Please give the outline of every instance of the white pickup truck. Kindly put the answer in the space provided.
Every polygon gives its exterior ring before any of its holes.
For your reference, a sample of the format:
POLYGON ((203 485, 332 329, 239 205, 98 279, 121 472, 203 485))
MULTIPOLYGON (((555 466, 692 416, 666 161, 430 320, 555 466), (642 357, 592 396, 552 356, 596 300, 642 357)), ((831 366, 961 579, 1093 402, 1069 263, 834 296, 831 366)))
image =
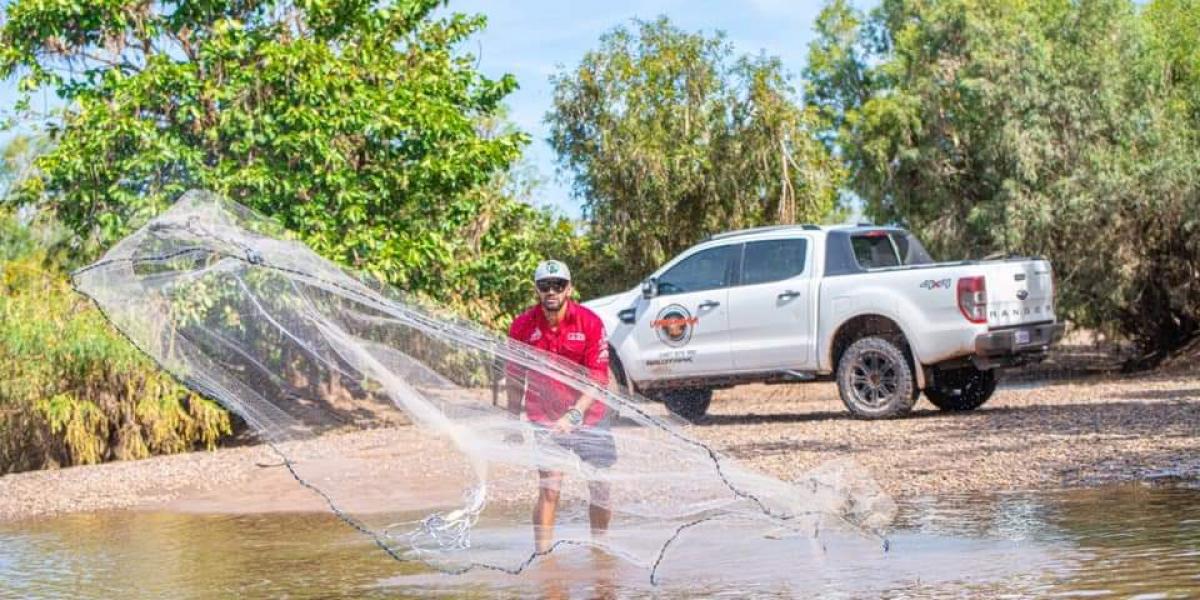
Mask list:
POLYGON ((752 382, 777 383, 835 379, 843 402, 853 414, 867 418, 897 417, 910 412, 921 391, 942 410, 972 410, 982 405, 996 389, 996 369, 1039 361, 1062 335, 1064 326, 1055 320, 1052 266, 1043 259, 1009 259, 934 263, 918 240, 902 229, 870 226, 830 227, 803 225, 758 228, 715 235, 669 261, 634 289, 584 303, 602 318, 608 332, 615 381, 650 398, 662 400, 674 413, 693 421, 705 415, 714 389, 752 382))

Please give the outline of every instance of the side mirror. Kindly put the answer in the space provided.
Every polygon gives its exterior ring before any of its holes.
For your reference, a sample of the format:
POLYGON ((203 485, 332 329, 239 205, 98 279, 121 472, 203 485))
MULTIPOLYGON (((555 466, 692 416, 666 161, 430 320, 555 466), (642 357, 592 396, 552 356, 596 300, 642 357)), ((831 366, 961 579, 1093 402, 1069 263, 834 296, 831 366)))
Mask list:
POLYGON ((650 299, 654 297, 658 294, 658 289, 657 280, 655 277, 651 277, 642 282, 642 297, 645 299, 650 299))

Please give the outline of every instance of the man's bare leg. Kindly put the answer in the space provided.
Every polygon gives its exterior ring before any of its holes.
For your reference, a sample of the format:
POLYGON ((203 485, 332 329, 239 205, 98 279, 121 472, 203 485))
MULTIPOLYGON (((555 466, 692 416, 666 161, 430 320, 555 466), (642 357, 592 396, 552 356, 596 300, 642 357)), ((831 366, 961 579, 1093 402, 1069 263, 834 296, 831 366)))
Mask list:
POLYGON ((559 501, 562 472, 539 470, 539 495, 534 507, 533 518, 535 545, 537 552, 543 552, 548 551, 553 542, 554 535, 553 531, 556 519, 556 512, 559 501))
POLYGON ((611 518, 611 484, 607 481, 590 481, 588 485, 590 494, 589 517, 593 538, 601 538, 607 531, 611 518))

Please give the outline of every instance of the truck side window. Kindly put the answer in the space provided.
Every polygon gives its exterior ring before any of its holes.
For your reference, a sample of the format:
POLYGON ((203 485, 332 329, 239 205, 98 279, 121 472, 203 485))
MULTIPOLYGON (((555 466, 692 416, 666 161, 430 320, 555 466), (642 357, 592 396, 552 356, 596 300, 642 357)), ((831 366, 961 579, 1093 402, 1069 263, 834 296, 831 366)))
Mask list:
POLYGON ((851 243, 855 257, 860 266, 867 269, 899 266, 900 261, 892 241, 884 231, 851 236, 851 243))
POLYGON ((742 284, 747 285, 783 280, 800 274, 804 271, 807 251, 807 239, 783 239, 747 243, 744 255, 742 284))
POLYGON ((658 277, 658 290, 660 295, 668 295, 727 287, 731 282, 736 262, 740 255, 741 244, 716 247, 699 252, 686 258, 658 277))

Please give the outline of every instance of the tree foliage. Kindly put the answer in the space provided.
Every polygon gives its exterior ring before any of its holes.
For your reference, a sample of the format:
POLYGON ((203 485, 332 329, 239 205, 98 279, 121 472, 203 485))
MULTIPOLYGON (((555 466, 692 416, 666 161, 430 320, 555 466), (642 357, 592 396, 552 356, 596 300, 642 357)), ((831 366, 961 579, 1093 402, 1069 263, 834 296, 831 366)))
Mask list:
POLYGON ((517 302, 491 265, 532 268, 532 252, 516 225, 529 225, 550 236, 559 232, 552 218, 516 205, 501 181, 528 139, 522 132, 487 127, 516 83, 510 75, 492 80, 476 71, 474 58, 458 48, 485 24, 482 16, 433 16, 437 0, 367 3, 348 0, 308 0, 301 2, 146 2, 95 0, 18 0, 9 5, 0 38, 0 76, 18 75, 25 92, 48 85, 68 103, 64 117, 49 130, 54 146, 38 160, 38 176, 25 181, 8 201, 49 206, 78 236, 77 255, 92 257, 95 247, 120 238, 190 187, 213 190, 275 217, 319 253, 412 292, 449 302, 481 319, 498 319, 517 302))
POLYGON ((633 28, 617 27, 602 37, 598 49, 588 52, 577 67, 558 73, 552 80, 555 87, 553 106, 547 118, 561 167, 571 174, 595 240, 610 251, 600 260, 620 265, 619 284, 626 285, 708 233, 761 224, 819 221, 833 209, 843 170, 813 137, 814 115, 797 106, 780 60, 764 56, 736 56, 722 35, 708 36, 680 31, 664 17, 654 21, 634 21, 633 28))
POLYGON ((1142 342, 1150 356, 1159 356, 1200 333, 1200 174, 1194 169, 1200 156, 1200 81, 1196 45, 1200 38, 1200 5, 1190 0, 1163 0, 1140 6, 1126 0, 944 0, 936 1, 886 0, 866 16, 842 0, 829 2, 820 16, 806 74, 809 100, 821 115, 828 144, 837 148, 851 172, 850 187, 864 199, 868 215, 910 226, 942 257, 1010 252, 1047 255, 1055 264, 1061 313, 1082 325, 1115 329, 1142 342))
POLYGON ((46 138, 20 134, 16 134, 11 137, 0 152, 0 198, 7 197, 9 189, 16 183, 25 179, 32 174, 34 159, 45 151, 46 138))
POLYGON ((214 446, 221 437, 231 432, 230 416, 219 406, 184 389, 108 327, 102 316, 82 297, 72 293, 54 257, 47 254, 45 241, 57 235, 51 223, 20 224, 9 215, 0 214, 0 445, 0 474, 44 467, 95 463, 112 458, 129 459, 214 446))
POLYGON ((568 253, 576 240, 572 224, 525 203, 528 190, 512 167, 528 137, 504 124, 501 101, 516 85, 511 77, 488 80, 459 48, 485 21, 458 14, 434 18, 435 0, 374 3, 328 0, 297 2, 142 2, 83 0, 18 0, 6 5, 0 36, 0 76, 19 80, 18 115, 28 116, 30 93, 49 88, 66 102, 39 138, 16 138, 6 147, 0 169, 2 232, 0 286, 0 471, 131 458, 213 444, 230 430, 229 414, 170 382, 104 323, 100 315, 69 289, 63 268, 85 262, 192 187, 214 190, 274 217, 321 254, 497 328, 530 301, 528 275, 545 253, 568 253), (63 223, 69 234, 47 236, 39 221, 63 223))

